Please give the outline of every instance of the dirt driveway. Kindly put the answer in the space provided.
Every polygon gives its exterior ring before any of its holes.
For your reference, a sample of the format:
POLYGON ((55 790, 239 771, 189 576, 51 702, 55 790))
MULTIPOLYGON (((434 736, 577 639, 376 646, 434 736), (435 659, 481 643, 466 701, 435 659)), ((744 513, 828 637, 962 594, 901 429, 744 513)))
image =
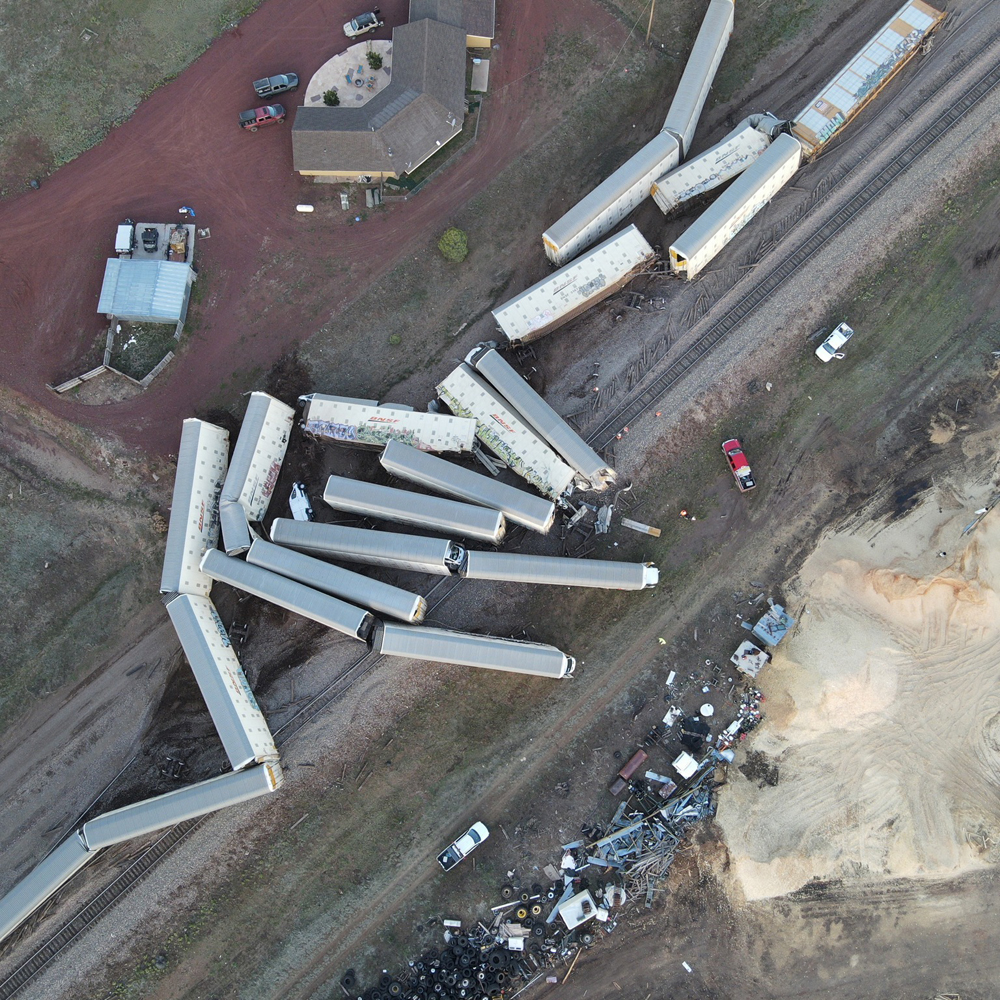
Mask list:
MULTIPOLYGON (((477 144, 419 197, 353 225, 356 212, 342 213, 335 189, 305 181, 293 172, 289 128, 277 126, 252 135, 237 128, 237 112, 255 104, 250 82, 262 73, 293 70, 306 80, 329 57, 346 46, 341 25, 359 10, 350 0, 319 0, 306 4, 273 0, 226 35, 175 81, 159 90, 101 144, 56 173, 41 189, 0 206, 0 224, 5 234, 0 260, 5 274, 0 303, 4 318, 2 381, 54 412, 95 429, 119 433, 130 443, 164 453, 175 450, 178 421, 213 398, 238 366, 265 369, 286 350, 309 337, 320 323, 417 244, 422 244, 546 128, 549 113, 532 89, 532 78, 543 59, 547 35, 554 30, 608 32, 611 39, 624 35, 619 22, 588 0, 530 0, 501 6, 491 82, 477 144), (95 311, 114 226, 124 217, 171 220, 181 204, 195 207, 197 224, 211 228, 211 237, 196 248, 205 298, 189 328, 190 341, 169 374, 142 396, 120 404, 84 408, 54 397, 44 386, 72 374, 101 331, 102 320, 95 311), (318 207, 313 216, 297 215, 295 205, 306 201, 318 207)), ((379 37, 407 19, 406 0, 385 0, 386 25, 379 37)))

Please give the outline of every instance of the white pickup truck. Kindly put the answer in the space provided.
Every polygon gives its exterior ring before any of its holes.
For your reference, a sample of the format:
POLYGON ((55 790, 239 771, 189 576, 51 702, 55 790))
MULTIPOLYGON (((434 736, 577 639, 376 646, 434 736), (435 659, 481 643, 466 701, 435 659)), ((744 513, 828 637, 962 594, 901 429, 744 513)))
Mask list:
POLYGON ((482 822, 475 822, 469 830, 450 845, 437 857, 438 862, 445 871, 449 871, 458 864, 480 844, 489 837, 489 830, 482 822))

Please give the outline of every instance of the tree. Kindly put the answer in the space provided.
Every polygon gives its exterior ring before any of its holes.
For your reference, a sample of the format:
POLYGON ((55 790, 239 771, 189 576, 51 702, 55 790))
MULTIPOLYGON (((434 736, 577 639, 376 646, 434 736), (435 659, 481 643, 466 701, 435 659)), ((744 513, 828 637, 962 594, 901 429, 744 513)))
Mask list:
POLYGON ((369 50, 366 55, 366 59, 369 66, 372 70, 378 70, 382 68, 383 64, 383 58, 381 54, 372 50, 369 50))
POLYGON ((466 232, 452 226, 441 236, 438 242, 438 248, 447 261, 457 263, 463 262, 468 253, 468 245, 466 232))
POLYGON ((330 106, 332 107, 339 106, 340 102, 339 94, 336 89, 327 90, 323 95, 323 101, 326 106, 330 106))

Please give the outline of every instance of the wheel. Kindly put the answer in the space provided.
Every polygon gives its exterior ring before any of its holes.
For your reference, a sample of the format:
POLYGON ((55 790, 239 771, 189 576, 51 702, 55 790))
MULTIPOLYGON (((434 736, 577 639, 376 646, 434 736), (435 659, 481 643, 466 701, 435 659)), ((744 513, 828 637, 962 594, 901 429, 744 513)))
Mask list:
POLYGON ((541 915, 542 911, 542 907, 540 903, 534 903, 531 907, 531 913, 533 916, 537 916, 541 915))
POLYGON ((514 894, 514 889, 510 884, 506 884, 501 887, 500 892, 501 896, 504 900, 508 900, 512 898, 514 894))
POLYGON ((259 128, 255 125, 250 128, 249 131, 254 132, 256 132, 258 129, 259 128))
POLYGON ((542 924, 535 924, 532 928, 532 933, 534 937, 540 938, 544 937, 545 933, 545 926, 542 924))
POLYGON ((528 909, 523 906, 519 906, 515 911, 515 916, 519 921, 523 921, 527 917, 528 913, 528 909))
POLYGON ((528 902, 530 899, 530 893, 523 890, 520 894, 520 898, 522 902, 528 902))
POLYGON ((402 995, 403 991, 403 986, 397 981, 393 981, 389 984, 388 991, 390 997, 398 997, 402 995))

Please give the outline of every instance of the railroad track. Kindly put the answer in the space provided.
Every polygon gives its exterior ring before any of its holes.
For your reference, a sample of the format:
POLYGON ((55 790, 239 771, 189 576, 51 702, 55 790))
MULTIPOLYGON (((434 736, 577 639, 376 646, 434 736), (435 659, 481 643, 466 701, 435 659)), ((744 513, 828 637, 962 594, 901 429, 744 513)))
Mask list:
MULTIPOLYGON (((0 1000, 9 1000, 33 979, 60 953, 128 892, 156 865, 200 827, 212 814, 180 824, 164 831, 109 884, 80 909, 6 978, 0 984, 0 1000)), ((280 747, 307 724, 344 696, 351 688, 374 670, 384 657, 368 650, 345 668, 324 688, 314 696, 273 733, 276 745, 280 747)), ((428 592, 428 598, 444 584, 450 583, 436 600, 428 605, 428 616, 453 594, 462 581, 461 577, 445 577, 428 592)), ((98 801, 127 768, 127 764, 94 801, 98 801)))
MULTIPOLYGON (((789 255, 785 260, 713 323, 673 361, 604 417, 598 425, 587 434, 587 441, 600 451, 613 447, 622 428, 635 422, 735 329, 844 229, 876 198, 942 137, 959 123, 989 94, 1000 84, 1000 64, 996 64, 982 75, 957 102, 945 111, 911 143, 896 156, 887 167, 789 255)), ((868 160, 860 157, 831 187, 824 200, 868 160)), ((969 66, 982 53, 982 49, 964 61, 969 66)))

